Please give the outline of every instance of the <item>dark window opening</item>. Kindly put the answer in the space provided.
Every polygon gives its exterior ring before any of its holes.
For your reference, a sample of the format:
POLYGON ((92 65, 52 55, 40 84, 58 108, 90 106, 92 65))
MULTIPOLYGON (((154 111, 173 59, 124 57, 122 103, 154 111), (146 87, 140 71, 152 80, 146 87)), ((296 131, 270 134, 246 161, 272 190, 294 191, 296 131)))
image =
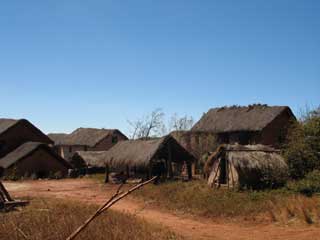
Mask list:
POLYGON ((73 152, 72 151, 72 147, 70 145, 69 147, 69 153, 73 152))

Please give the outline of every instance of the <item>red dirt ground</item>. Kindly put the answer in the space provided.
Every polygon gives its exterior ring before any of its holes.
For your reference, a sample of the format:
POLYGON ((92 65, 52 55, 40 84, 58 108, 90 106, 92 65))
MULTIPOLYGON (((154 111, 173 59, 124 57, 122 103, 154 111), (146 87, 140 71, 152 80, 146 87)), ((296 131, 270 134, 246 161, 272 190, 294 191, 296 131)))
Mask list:
MULTIPOLYGON (((153 223, 160 224, 189 239, 237 240, 299 240, 315 240, 320 239, 320 229, 316 227, 282 227, 271 224, 263 224, 259 223, 249 226, 242 223, 228 223, 220 222, 210 219, 174 214, 169 212, 153 208, 131 198, 127 198, 115 204, 112 209, 119 211, 124 211, 135 215, 153 223)), ((117 186, 108 184, 104 185, 90 179, 66 179, 64 180, 47 180, 14 182, 6 182, 4 183, 9 192, 16 197, 37 197, 35 196, 48 197, 65 198, 77 200, 90 203, 100 204, 113 194, 117 186)))

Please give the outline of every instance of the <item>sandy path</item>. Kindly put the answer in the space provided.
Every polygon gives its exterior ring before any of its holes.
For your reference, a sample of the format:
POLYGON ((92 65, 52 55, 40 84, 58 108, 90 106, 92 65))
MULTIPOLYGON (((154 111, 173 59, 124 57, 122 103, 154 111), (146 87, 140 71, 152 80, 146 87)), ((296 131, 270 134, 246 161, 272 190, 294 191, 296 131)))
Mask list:
MULTIPOLYGON (((244 224, 214 222, 213 220, 201 218, 181 216, 149 207, 138 201, 129 198, 121 201, 112 207, 115 210, 129 212, 145 219, 150 222, 161 224, 169 228, 175 232, 190 239, 237 240, 284 240, 288 239, 293 240, 315 240, 320 239, 320 229, 315 227, 280 227, 273 225, 264 225, 260 224, 249 226, 244 226, 244 224)), ((38 196, 62 198, 66 198, 79 200, 85 202, 100 204, 114 192, 116 186, 112 185, 102 185, 88 179, 68 179, 59 181, 52 180, 48 181, 44 180, 38 181, 10 182, 4 182, 5 186, 13 196, 38 196)))

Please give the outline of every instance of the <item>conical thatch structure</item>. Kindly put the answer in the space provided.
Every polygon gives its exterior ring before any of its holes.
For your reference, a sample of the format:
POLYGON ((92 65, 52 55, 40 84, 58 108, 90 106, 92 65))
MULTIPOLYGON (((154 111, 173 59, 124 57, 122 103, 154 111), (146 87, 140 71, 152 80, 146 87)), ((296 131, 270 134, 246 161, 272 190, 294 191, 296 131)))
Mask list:
POLYGON ((158 171, 165 172, 169 175, 180 174, 177 172, 181 171, 183 165, 187 166, 190 178, 191 176, 191 164, 195 159, 191 154, 178 143, 175 139, 170 136, 167 136, 162 138, 153 140, 136 140, 122 141, 118 143, 108 151, 93 152, 87 151, 88 152, 82 151, 77 152, 73 159, 77 164, 81 164, 81 160, 88 166, 99 167, 103 167, 107 166, 114 169, 124 169, 128 168, 133 169, 143 169, 151 174, 151 175, 158 171))
POLYGON ((213 187, 219 187, 223 185, 233 188, 235 187, 256 189, 268 187, 276 187, 283 184, 287 177, 287 165, 285 161, 280 155, 279 151, 267 146, 261 145, 241 145, 238 144, 234 145, 221 145, 208 159, 205 166, 205 172, 208 178, 208 184, 213 187))

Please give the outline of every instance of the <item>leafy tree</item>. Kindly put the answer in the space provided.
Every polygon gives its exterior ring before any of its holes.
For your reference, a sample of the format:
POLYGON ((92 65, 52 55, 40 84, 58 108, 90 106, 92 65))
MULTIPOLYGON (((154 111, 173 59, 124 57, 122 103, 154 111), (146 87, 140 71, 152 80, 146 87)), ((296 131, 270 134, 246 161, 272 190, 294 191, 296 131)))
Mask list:
POLYGON ((320 169, 320 108, 316 108, 318 109, 307 112, 301 122, 298 122, 292 125, 287 137, 287 144, 284 151, 284 155, 287 160, 290 176, 295 179, 304 177, 308 173, 316 169, 320 169))

